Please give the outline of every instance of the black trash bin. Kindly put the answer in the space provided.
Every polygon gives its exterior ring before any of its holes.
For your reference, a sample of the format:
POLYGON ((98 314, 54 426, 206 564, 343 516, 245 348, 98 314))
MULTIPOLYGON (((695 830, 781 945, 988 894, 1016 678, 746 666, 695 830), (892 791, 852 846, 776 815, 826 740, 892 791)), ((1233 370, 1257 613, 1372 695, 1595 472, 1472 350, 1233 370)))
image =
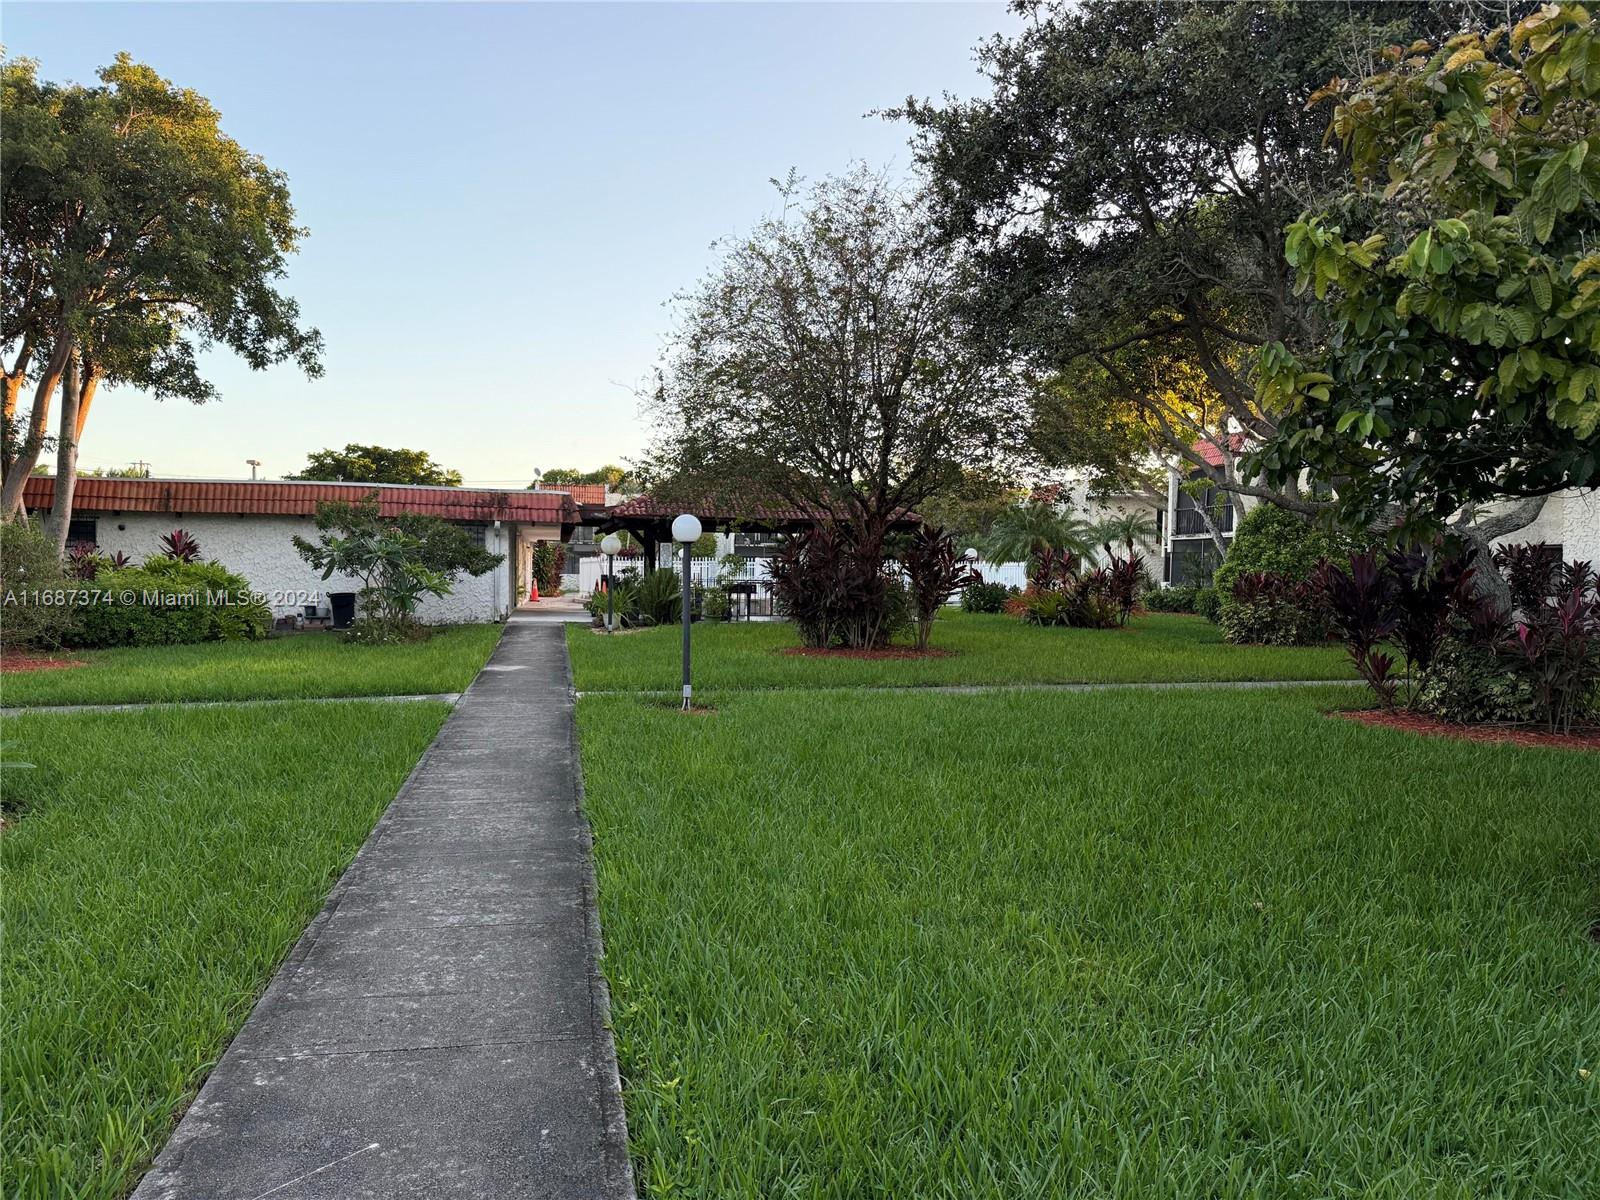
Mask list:
POLYGON ((329 594, 333 627, 337 629, 348 629, 353 624, 355 617, 356 592, 334 592, 329 594))

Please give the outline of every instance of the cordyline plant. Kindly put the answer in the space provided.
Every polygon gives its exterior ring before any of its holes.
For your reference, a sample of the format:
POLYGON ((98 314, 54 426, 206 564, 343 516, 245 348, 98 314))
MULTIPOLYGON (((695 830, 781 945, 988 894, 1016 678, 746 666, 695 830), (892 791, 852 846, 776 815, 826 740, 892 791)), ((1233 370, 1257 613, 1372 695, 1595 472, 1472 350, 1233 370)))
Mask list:
POLYGON ((1140 586, 1147 576, 1142 557, 1134 553, 1125 558, 1113 557, 1109 566, 1083 570, 1074 555, 1045 548, 1036 558, 1027 590, 1007 601, 1004 609, 1029 624, 1103 629, 1124 625, 1136 606, 1140 586))
POLYGON ((772 591, 777 608, 793 622, 804 646, 815 648, 835 647, 865 649, 885 645, 894 631, 889 601, 891 582, 878 542, 863 543, 856 538, 852 527, 842 523, 823 523, 787 538, 770 563, 772 591))
POLYGON ((981 580, 956 550, 954 540, 948 533, 922 525, 901 557, 910 589, 915 620, 916 645, 919 650, 927 648, 935 619, 952 595, 981 580))
POLYGON ((1531 689, 1538 713, 1549 730, 1563 733, 1600 698, 1600 602, 1594 571, 1585 561, 1562 564, 1549 546, 1516 546, 1497 549, 1494 562, 1510 586, 1516 607, 1509 611, 1474 587, 1476 548, 1449 551, 1439 544, 1391 551, 1381 559, 1375 550, 1351 556, 1347 569, 1326 563, 1318 574, 1334 626, 1357 669, 1387 710, 1403 699, 1413 708, 1422 696, 1444 643, 1453 638, 1490 655, 1507 673, 1523 679, 1531 689), (1404 675, 1394 672, 1403 659, 1404 675))
POLYGON ((163 556, 171 559, 190 563, 200 561, 201 549, 199 541, 181 527, 159 539, 163 556))

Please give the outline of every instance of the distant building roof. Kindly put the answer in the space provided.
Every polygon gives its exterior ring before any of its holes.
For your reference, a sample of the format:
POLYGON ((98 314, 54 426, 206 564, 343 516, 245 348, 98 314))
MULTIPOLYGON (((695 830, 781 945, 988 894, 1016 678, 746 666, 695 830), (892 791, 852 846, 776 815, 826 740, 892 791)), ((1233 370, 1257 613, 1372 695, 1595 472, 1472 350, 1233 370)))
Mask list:
POLYGON ((604 483, 593 484, 584 483, 576 484, 549 484, 541 483, 536 486, 538 491, 567 493, 578 505, 601 504, 606 503, 607 489, 604 483))
MULTIPOLYGON (((1193 448, 1209 466, 1219 467, 1224 465, 1224 455, 1218 443, 1211 439, 1202 439, 1193 443, 1193 448)), ((1229 451, 1236 454, 1245 447, 1246 439, 1242 433, 1235 433, 1227 436, 1226 441, 1229 451)))
MULTIPOLYGON (((594 517, 604 522, 620 525, 670 521, 682 512, 691 511, 707 525, 747 524, 752 526, 783 527, 809 526, 831 520, 827 512, 815 506, 800 506, 780 501, 765 504, 752 502, 736 503, 707 498, 691 502, 666 503, 645 494, 593 513, 594 517)), ((921 518, 913 512, 903 511, 892 522, 900 528, 921 524, 921 518)))
MULTIPOLYGON (((577 524, 579 510, 566 492, 351 483, 267 481, 224 481, 79 477, 74 492, 74 511, 109 511, 313 516, 319 502, 357 502, 376 491, 380 512, 386 516, 414 513, 458 521, 512 520, 532 523, 577 524)), ((48 508, 53 501, 55 479, 37 475, 26 482, 23 499, 29 509, 48 508)))

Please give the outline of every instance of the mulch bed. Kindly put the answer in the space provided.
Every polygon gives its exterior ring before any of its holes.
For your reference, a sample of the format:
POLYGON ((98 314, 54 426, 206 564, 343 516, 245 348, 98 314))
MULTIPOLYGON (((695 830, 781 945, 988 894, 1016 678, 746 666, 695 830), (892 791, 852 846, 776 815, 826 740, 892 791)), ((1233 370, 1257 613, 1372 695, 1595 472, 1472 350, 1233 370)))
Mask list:
POLYGON ((1510 744, 1526 747, 1546 747, 1600 751, 1600 727, 1590 727, 1567 734, 1560 734, 1517 726, 1469 726, 1450 723, 1421 714, 1403 711, 1361 710, 1331 712, 1330 716, 1359 722, 1366 725, 1396 729, 1421 735, 1446 737, 1468 741, 1510 744))
POLYGON ((792 647, 781 649, 780 653, 791 656, 883 660, 923 659, 949 657, 955 653, 947 649, 931 648, 923 650, 907 647, 893 647, 868 649, 792 647))
POLYGON ((47 670, 65 669, 89 665, 85 660, 20 655, 0 658, 0 673, 22 673, 47 670))

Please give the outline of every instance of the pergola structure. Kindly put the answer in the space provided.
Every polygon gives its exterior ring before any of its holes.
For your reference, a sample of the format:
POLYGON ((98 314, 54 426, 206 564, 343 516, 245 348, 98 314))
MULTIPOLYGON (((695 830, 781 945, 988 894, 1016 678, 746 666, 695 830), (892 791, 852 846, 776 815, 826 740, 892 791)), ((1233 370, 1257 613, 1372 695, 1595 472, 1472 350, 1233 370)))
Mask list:
MULTIPOLYGON (((625 532, 641 544, 647 564, 656 562, 660 545, 671 542, 671 525, 674 518, 685 512, 693 512, 706 532, 732 531, 770 533, 793 533, 827 523, 831 519, 823 510, 783 504, 734 504, 705 500, 689 504, 666 504, 646 494, 612 506, 586 505, 582 507, 583 522, 594 527, 597 533, 625 532)), ((912 531, 921 524, 921 518, 908 510, 891 522, 890 529, 897 531, 912 531)))

